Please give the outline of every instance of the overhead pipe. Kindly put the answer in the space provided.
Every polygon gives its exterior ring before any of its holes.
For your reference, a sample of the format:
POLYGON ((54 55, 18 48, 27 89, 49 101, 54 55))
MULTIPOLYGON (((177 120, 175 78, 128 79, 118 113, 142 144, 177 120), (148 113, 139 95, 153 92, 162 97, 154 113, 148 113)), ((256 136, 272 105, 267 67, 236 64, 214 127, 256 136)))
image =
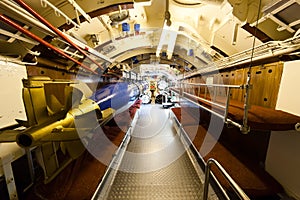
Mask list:
POLYGON ((71 40, 79 47, 86 50, 87 51, 93 55, 102 59, 108 62, 113 63, 114 61, 108 57, 99 52, 92 48, 89 48, 87 45, 80 41, 67 34, 63 33, 63 34, 71 40))
POLYGON ((57 8, 52 4, 49 1, 45 0, 41 0, 42 7, 47 7, 47 5, 51 7, 54 11, 55 15, 59 16, 63 16, 65 19, 68 25, 69 24, 73 24, 77 29, 80 28, 80 25, 72 21, 72 19, 70 19, 67 15, 57 8))
MULTIPOLYGON (((12 2, 9 0, 1 0, 0 3, 1 5, 5 7, 9 10, 15 12, 13 13, 20 16, 20 17, 25 19, 42 31, 43 33, 48 34, 52 36, 56 36, 56 34, 46 26, 35 18, 29 13, 16 4, 12 2)), ((86 50, 90 53, 94 55, 111 63, 115 62, 106 56, 104 55, 103 55, 97 51, 92 48, 88 48, 85 44, 81 44, 77 41, 73 40, 74 43, 81 48, 86 50)), ((68 38, 72 40, 71 36, 65 34, 68 38)))
POLYGON ((31 32, 21 26, 13 21, 3 14, 0 14, 0 20, 1 20, 11 26, 15 28, 19 31, 31 38, 42 44, 56 52, 72 61, 77 64, 81 66, 85 69, 94 73, 94 74, 98 74, 98 73, 91 69, 75 59, 65 53, 61 50, 57 48, 49 43, 40 38, 31 32))
POLYGON ((31 40, 27 38, 21 36, 17 34, 14 34, 8 31, 4 30, 0 28, 0 34, 2 34, 11 38, 12 38, 25 42, 30 44, 37 45, 38 43, 38 42, 31 40))
POLYGON ((35 11, 28 5, 25 2, 21 0, 13 0, 16 2, 22 7, 30 13, 44 24, 53 31, 66 41, 75 48, 81 53, 85 56, 91 61, 97 65, 100 69, 104 70, 104 68, 100 65, 93 59, 82 49, 79 47, 67 37, 58 29, 55 27, 44 18, 35 11))
POLYGON ((16 57, 18 58, 14 58, 7 56, 1 56, 0 54, 0 61, 8 62, 22 65, 37 65, 37 61, 33 62, 22 62, 21 60, 21 56, 16 57))
MULTIPOLYGON (((267 54, 263 54, 255 57, 253 57, 252 61, 259 61, 261 60, 270 58, 279 56, 290 53, 294 51, 299 49, 300 47, 300 45, 298 44, 294 46, 289 48, 285 48, 277 50, 276 49, 274 50, 270 49, 268 53, 267 51, 267 54)), ((250 63, 250 58, 243 59, 243 58, 239 60, 238 60, 231 64, 226 66, 226 65, 221 68, 217 68, 219 69, 217 70, 226 68, 230 67, 233 67, 237 65, 247 64, 250 63)))
MULTIPOLYGON (((86 13, 85 12, 74 0, 68 0, 68 1, 74 8, 76 13, 78 14, 78 11, 90 24, 91 22, 91 17, 86 13)), ((80 24, 80 21, 79 22, 80 24)))
MULTIPOLYGON (((232 63, 226 64, 220 64, 222 65, 215 64, 217 65, 213 64, 213 65, 203 69, 199 69, 198 71, 191 74, 185 76, 184 78, 188 78, 194 76, 202 74, 204 74, 216 71, 241 65, 249 64, 250 62, 250 58, 248 57, 244 57, 237 60, 232 61, 232 63)), ((252 58, 252 62, 257 62, 262 60, 271 58, 276 57, 287 54, 292 53, 292 52, 300 49, 300 43, 298 42, 291 47, 287 47, 279 49, 268 49, 267 53, 266 51, 257 56, 256 56, 252 58)), ((228 58, 224 59, 225 61, 230 59, 232 57, 226 57, 228 58)), ((248 52, 241 52, 246 54, 248 52)), ((282 46, 282 44, 278 44, 281 46, 282 46)), ((298 38, 293 38, 296 39, 298 38)), ((291 43, 293 42, 292 40, 291 43)))
POLYGON ((42 30, 42 32, 43 32, 52 36, 56 35, 56 34, 43 24, 37 20, 31 15, 26 11, 16 4, 12 2, 9 0, 1 0, 0 2, 1 6, 2 6, 9 10, 10 11, 15 12, 13 13, 17 15, 22 18, 23 18, 28 21, 32 24, 38 28, 42 30))

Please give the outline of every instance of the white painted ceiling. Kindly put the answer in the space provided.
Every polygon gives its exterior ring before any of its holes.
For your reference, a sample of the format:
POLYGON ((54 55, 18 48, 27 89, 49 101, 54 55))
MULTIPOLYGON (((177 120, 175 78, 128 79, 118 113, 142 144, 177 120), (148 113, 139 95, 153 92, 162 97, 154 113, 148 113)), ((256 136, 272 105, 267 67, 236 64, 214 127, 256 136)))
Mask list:
MULTIPOLYGON (((271 0, 167 0, 138 0, 134 1, 118 0, 79 0, 75 1, 79 8, 89 15, 93 15, 91 21, 82 20, 79 24, 76 20, 76 13, 71 0, 28 0, 24 1, 56 27, 61 27, 70 21, 57 12, 59 10, 79 25, 75 28, 68 28, 64 31, 68 34, 100 52, 114 61, 119 62, 144 53, 157 53, 157 46, 161 43, 159 54, 166 51, 168 56, 178 55, 199 69, 209 62, 221 59, 224 55, 231 56, 269 41, 275 40, 283 41, 299 34, 300 13, 294 11, 300 6, 298 0, 275 1, 271 0), (253 37, 253 33, 244 27, 253 28, 257 26, 260 33, 264 34, 264 37, 253 37), (165 25, 165 16, 167 1, 170 15, 171 27, 165 25), (122 32, 122 25, 126 21, 130 26, 130 32, 122 32), (141 29, 138 34, 133 30, 134 24, 140 24, 141 29), (168 29, 166 37, 162 39, 161 34, 168 29), (192 55, 187 54, 192 51, 192 55), (55 9, 50 6, 51 3, 55 9), (208 54, 210 58, 206 58, 208 54)), ((30 30, 41 37, 46 37, 46 29, 37 28, 33 24, 5 5, 13 0, 0 0, 0 13, 7 15, 28 25, 30 30)), ((26 48, 21 49, 18 43, 7 41, 12 38, 0 34, 1 43, 0 54, 4 55, 11 54, 26 54, 26 48)), ((15 34, 17 33, 2 22, 0 30, 8 30, 15 34)), ((34 46, 30 44, 24 45, 29 48, 34 46)))

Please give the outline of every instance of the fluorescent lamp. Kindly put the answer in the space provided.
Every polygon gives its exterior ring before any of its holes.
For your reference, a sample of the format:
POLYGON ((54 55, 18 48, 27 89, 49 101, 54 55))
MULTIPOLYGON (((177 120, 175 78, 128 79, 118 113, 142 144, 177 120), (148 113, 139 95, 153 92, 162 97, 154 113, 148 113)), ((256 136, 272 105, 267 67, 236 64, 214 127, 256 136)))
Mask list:
POLYGON ((134 0, 134 4, 137 6, 151 6, 152 2, 152 0, 134 0))

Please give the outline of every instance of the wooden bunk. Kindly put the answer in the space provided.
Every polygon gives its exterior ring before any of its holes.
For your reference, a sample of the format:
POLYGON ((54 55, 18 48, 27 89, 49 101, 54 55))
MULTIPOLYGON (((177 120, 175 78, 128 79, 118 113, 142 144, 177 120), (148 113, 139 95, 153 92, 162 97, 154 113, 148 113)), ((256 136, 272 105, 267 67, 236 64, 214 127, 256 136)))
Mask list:
MULTIPOLYGON (((284 192, 282 186, 269 174, 265 171, 264 167, 270 134, 270 130, 282 131, 289 130, 295 130, 295 125, 300 121, 300 117, 282 111, 265 108, 260 106, 252 105, 249 110, 248 121, 250 128, 250 133, 243 135, 237 127, 229 127, 224 125, 221 135, 217 138, 218 134, 213 132, 213 129, 208 129, 211 113, 200 108, 190 108, 186 109, 179 107, 171 109, 177 118, 182 124, 185 130, 202 157, 206 162, 209 158, 213 158, 220 162, 221 164, 251 199, 276 199, 278 194, 284 192), (209 153, 204 155, 200 150, 204 143, 204 138, 209 138, 215 140, 215 144, 209 153)), ((228 117, 237 122, 242 122, 244 114, 243 103, 231 100, 228 112, 228 117)), ((229 193, 233 191, 224 177, 213 166, 212 170, 222 185, 229 193)), ((211 108, 210 104, 196 100, 202 105, 211 108)))
MULTIPOLYGON (((248 114, 247 119, 251 130, 264 130, 283 131, 299 129, 300 125, 300 117, 283 111, 279 110, 272 109, 261 106, 253 105, 249 104, 248 114)), ((214 104, 215 103, 225 106, 226 98, 222 96, 218 96, 212 101, 210 97, 206 97, 202 94, 198 97, 194 95, 186 96, 184 97, 204 107, 222 115, 224 115, 224 108, 220 108, 220 107, 214 104)), ((242 125, 244 114, 244 102, 234 100, 230 100, 228 107, 228 119, 229 119, 242 125)), ((180 94, 181 93, 180 89, 176 89, 172 90, 180 94)), ((201 112, 204 109, 200 109, 201 112)))

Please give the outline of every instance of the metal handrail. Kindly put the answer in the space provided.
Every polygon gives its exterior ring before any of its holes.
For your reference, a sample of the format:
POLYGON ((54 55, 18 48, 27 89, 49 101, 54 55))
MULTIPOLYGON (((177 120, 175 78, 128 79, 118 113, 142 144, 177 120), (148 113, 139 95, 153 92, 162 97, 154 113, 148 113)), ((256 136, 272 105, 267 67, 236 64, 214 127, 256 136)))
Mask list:
POLYGON ((221 165, 219 162, 212 158, 209 158, 207 161, 205 169, 205 178, 203 196, 203 200, 207 200, 208 196, 208 189, 210 176, 211 170, 211 165, 214 164, 222 174, 229 183, 232 188, 239 198, 243 200, 250 200, 250 199, 246 194, 239 186, 231 177, 227 172, 221 165))
MULTIPOLYGON (((176 124, 179 128, 180 132, 180 136, 183 136, 183 139, 187 142, 191 149, 193 149, 193 153, 196 157, 196 159, 200 159, 201 163, 205 165, 205 162, 203 158, 200 154, 196 147, 194 145, 191 139, 186 132, 182 125, 179 121, 177 117, 175 116, 174 112, 170 112, 172 117, 175 121, 176 124)), ((225 199, 230 200, 230 199, 226 192, 219 182, 217 181, 216 181, 216 185, 220 190, 223 194, 225 198, 225 199)), ((216 178, 213 173, 212 176, 215 180, 216 180, 216 178)), ((202 168, 202 172, 204 169, 200 166, 202 168)))
POLYGON ((187 85, 200 86, 214 87, 218 87, 233 88, 239 88, 237 89, 241 88, 241 89, 245 86, 243 85, 233 85, 217 84, 212 84, 196 83, 183 83, 187 85))
MULTIPOLYGON (((241 130, 242 133, 248 133, 250 129, 247 124, 248 119, 248 115, 246 114, 248 111, 248 103, 244 105, 244 110, 245 110, 243 124, 240 124, 230 119, 228 119, 228 114, 230 99, 230 90, 233 89, 239 89, 250 88, 246 85, 231 85, 213 84, 193 83, 181 83, 183 82, 179 83, 184 86, 197 86, 202 87, 200 86, 212 87, 216 87, 227 88, 226 96, 226 100, 224 105, 222 105, 213 101, 208 100, 204 98, 198 96, 185 91, 186 87, 182 87, 184 89, 179 91, 180 95, 185 96, 190 98, 186 98, 189 101, 195 104, 201 108, 223 119, 224 123, 229 123, 237 127, 241 130), (198 103, 193 101, 189 99, 192 98, 209 103, 214 106, 216 106, 222 109, 224 109, 224 113, 223 115, 198 103)), ((173 90, 175 92, 179 92, 174 90, 173 90)), ((215 98, 216 94, 214 94, 215 98)), ((189 89, 191 88, 186 88, 189 89)), ((206 96, 206 91, 205 94, 206 96)))
POLYGON ((203 101, 207 103, 211 103, 209 104, 214 105, 216 106, 227 110, 226 106, 224 106, 220 104, 214 102, 201 97, 196 96, 187 92, 183 92, 183 94, 189 96, 193 98, 195 98, 201 101, 203 101))
POLYGON ((121 164, 122 159, 128 145, 131 139, 131 135, 134 128, 136 124, 139 113, 139 111, 138 109, 134 117, 130 126, 129 126, 127 131, 121 143, 116 151, 113 155, 113 157, 105 173, 102 178, 102 179, 93 195, 91 199, 94 200, 98 199, 101 195, 102 191, 105 186, 105 185, 109 179, 109 176, 111 176, 113 172, 113 169, 118 169, 120 164, 121 164))
POLYGON ((188 98, 185 99, 187 100, 192 103, 193 103, 197 106, 198 106, 203 109, 219 117, 224 120, 225 123, 229 123, 237 127, 238 127, 241 131, 243 127, 244 126, 232 120, 227 118, 225 119, 226 118, 222 115, 212 110, 193 101, 188 98))
MULTIPOLYGON (((215 181, 216 185, 220 190, 220 192, 224 195, 225 199, 230 199, 230 198, 216 177, 213 173, 210 173, 210 165, 215 164, 221 172, 223 176, 227 179, 231 186, 239 197, 240 198, 244 200, 250 200, 250 199, 244 192, 231 177, 221 165, 221 164, 216 161, 215 159, 211 158, 209 158, 205 166, 205 173, 203 196, 203 200, 207 200, 208 196, 209 182, 210 177, 212 177, 215 181)), ((201 159, 200 160, 202 161, 200 162, 205 163, 204 159, 203 158, 191 140, 183 127, 173 112, 171 112, 172 116, 180 130, 180 136, 182 135, 183 137, 193 150, 194 148, 194 155, 201 159)))

